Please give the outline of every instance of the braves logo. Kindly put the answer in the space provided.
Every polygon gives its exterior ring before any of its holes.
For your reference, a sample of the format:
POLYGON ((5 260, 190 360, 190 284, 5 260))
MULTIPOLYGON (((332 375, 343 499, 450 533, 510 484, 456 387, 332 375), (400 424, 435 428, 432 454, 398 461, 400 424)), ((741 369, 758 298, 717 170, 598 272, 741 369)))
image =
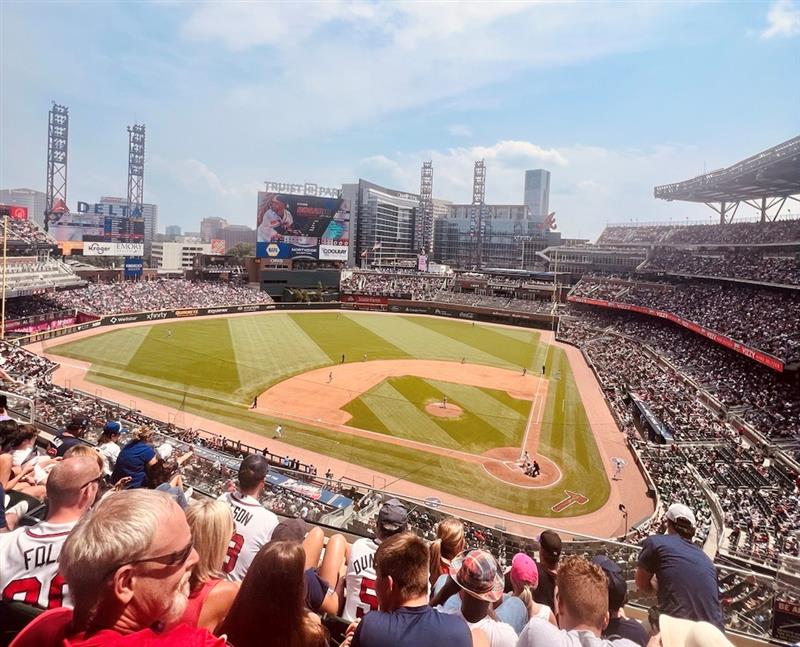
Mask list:
POLYGON ((565 490, 566 497, 551 507, 551 510, 558 513, 561 513, 574 504, 581 505, 585 505, 589 500, 589 498, 580 493, 565 490))

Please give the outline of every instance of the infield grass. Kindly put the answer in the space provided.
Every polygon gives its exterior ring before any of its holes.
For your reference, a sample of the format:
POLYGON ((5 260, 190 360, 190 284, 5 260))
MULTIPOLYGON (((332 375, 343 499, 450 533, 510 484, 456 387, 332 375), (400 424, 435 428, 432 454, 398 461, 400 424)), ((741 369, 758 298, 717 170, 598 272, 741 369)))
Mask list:
MULTIPOLYGON (((538 516, 573 516, 598 509, 608 498, 609 484, 567 360, 562 350, 540 343, 538 331, 503 328, 445 319, 368 313, 274 313, 244 317, 193 320, 119 329, 49 348, 51 353, 92 363, 86 379, 97 384, 256 433, 270 435, 280 419, 247 410, 254 396, 276 382, 317 367, 339 364, 343 353, 347 362, 369 359, 420 358, 481 363, 517 370, 524 367, 539 374, 543 363, 551 380, 541 430, 539 450, 562 468, 563 479, 551 488, 519 489, 489 476, 481 466, 455 458, 291 422, 283 424, 285 442, 512 512, 538 516), (564 497, 564 490, 578 491, 590 497, 586 506, 571 506, 559 515, 549 509, 564 497)), ((410 438, 424 428, 428 443, 477 454, 495 446, 519 446, 530 403, 492 390, 417 378, 391 378, 348 405, 359 426, 381 433, 410 438), (466 416, 456 422, 432 418, 423 411, 426 398, 440 399, 443 394, 463 407, 466 416), (424 415, 425 427, 409 424, 421 420, 424 415)))

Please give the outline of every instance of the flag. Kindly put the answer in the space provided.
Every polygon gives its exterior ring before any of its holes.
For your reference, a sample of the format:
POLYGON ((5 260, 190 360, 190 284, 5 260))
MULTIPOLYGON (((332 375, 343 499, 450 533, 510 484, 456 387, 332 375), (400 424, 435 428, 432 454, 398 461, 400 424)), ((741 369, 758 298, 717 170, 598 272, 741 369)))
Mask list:
POLYGON ((373 246, 372 249, 375 250, 380 249, 382 246, 382 242, 380 241, 376 241, 373 246))

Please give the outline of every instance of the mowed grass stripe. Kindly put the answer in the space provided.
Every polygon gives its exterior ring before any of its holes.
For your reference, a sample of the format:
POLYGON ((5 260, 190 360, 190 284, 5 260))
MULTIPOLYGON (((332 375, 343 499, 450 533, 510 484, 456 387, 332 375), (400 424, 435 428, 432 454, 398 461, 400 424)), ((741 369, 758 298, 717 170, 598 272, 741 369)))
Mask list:
POLYGON ((345 315, 356 322, 365 330, 369 331, 409 355, 421 359, 438 359, 458 361, 466 357, 472 362, 490 365, 499 365, 505 367, 513 367, 513 364, 445 335, 416 324, 411 318, 370 314, 349 315, 345 315))
POLYGON ((147 337, 127 365, 127 372, 179 385, 189 385, 193 388, 229 395, 241 387, 228 326, 227 319, 209 319, 197 326, 195 321, 187 324, 154 326, 149 331, 147 337))
POLYGON ((454 449, 461 449, 461 445, 451 438, 439 425, 420 409, 418 405, 410 401, 388 381, 384 381, 363 395, 360 399, 381 422, 386 429, 390 430, 390 435, 442 447, 454 449))
MULTIPOLYGON (((446 336, 460 343, 467 344, 474 349, 478 349, 514 367, 531 369, 534 357, 539 341, 539 333, 531 331, 521 331, 522 335, 512 336, 504 334, 500 329, 492 327, 475 325, 459 321, 450 321, 443 319, 427 317, 403 317, 416 325, 446 336)), ((471 359, 467 355, 467 362, 471 359)))
POLYGON ((521 405, 519 410, 501 402, 502 392, 470 386, 432 380, 425 380, 447 396, 449 401, 460 404, 465 410, 486 424, 485 435, 494 437, 492 446, 496 447, 511 446, 519 446, 524 432, 524 421, 530 406, 530 402, 526 408, 524 400, 517 400, 521 405))
POLYGON ((242 388, 233 395, 236 399, 246 402, 272 384, 292 375, 330 364, 330 358, 296 322, 290 315, 281 313, 267 316, 242 317, 232 318, 228 321, 234 356, 242 388))
POLYGON ((327 312, 323 313, 296 313, 289 316, 317 345, 330 359, 332 363, 339 364, 344 353, 346 362, 361 361, 365 353, 369 359, 393 359, 414 357, 411 354, 393 344, 383 336, 359 325, 360 317, 369 315, 352 315, 327 312))
POLYGON ((48 350, 62 356, 69 357, 120 369, 125 369, 147 336, 151 328, 147 326, 141 326, 115 330, 60 345, 48 350))

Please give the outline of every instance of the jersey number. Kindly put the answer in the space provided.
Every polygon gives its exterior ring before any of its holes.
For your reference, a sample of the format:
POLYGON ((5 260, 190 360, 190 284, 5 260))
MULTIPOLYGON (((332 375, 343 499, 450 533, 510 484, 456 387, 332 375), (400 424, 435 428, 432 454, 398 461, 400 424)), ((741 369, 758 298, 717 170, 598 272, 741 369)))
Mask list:
POLYGON ((366 577, 362 577, 359 595, 359 599, 363 606, 361 604, 357 609, 357 617, 360 618, 368 611, 378 609, 379 604, 375 588, 375 579, 366 577))
POLYGON ((234 533, 230 540, 227 552, 227 559, 223 566, 223 571, 226 573, 231 573, 234 569, 244 543, 244 537, 238 533, 234 533))
MULTIPOLYGON (((10 582, 3 591, 2 598, 5 600, 17 600, 32 605, 38 605, 40 595, 42 587, 42 583, 37 577, 28 577, 10 582), (21 598, 17 596, 24 594, 21 598)), ((51 609, 62 607, 66 583, 62 575, 59 572, 51 581, 48 593, 48 601, 47 608, 51 609)))

